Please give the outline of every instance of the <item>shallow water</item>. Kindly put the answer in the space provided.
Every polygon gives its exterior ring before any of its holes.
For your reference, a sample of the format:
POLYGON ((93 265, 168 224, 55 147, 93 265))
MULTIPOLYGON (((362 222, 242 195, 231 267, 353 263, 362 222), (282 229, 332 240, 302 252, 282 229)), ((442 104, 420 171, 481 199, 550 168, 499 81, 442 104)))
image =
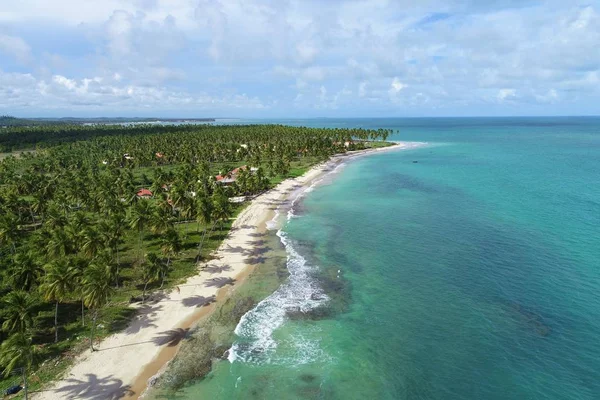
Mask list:
POLYGON ((600 183, 600 118, 506 118, 502 119, 323 120, 283 121, 300 125, 381 127, 401 130, 390 139, 429 142, 425 148, 372 155, 349 163, 332 181, 309 192, 297 206, 295 214, 281 232, 288 249, 289 280, 240 321, 230 361, 218 362, 209 376, 178 393, 178 398, 249 399, 597 399, 600 395, 600 183))

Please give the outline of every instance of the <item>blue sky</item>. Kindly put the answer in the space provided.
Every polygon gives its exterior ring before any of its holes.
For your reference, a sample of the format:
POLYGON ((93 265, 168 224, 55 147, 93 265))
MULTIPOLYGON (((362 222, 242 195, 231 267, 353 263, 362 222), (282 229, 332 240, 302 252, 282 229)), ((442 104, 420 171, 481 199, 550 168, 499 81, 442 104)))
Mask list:
POLYGON ((327 117, 531 115, 600 115, 600 2, 505 0, 302 0, 21 0, 4 2, 0 8, 0 113, 21 116, 142 116, 187 117, 327 117))

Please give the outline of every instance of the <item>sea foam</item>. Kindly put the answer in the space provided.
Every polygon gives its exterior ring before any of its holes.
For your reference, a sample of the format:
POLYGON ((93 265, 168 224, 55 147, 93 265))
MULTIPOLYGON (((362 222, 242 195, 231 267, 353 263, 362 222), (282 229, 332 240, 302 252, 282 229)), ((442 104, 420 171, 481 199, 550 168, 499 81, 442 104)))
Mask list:
MULTIPOLYGON (((311 276, 316 267, 309 265, 306 259, 298 253, 284 231, 279 231, 278 234, 287 251, 287 266, 290 276, 274 293, 260 302, 257 306, 242 317, 235 330, 238 339, 231 348, 228 358, 230 362, 241 361, 245 362, 258 363, 272 362, 277 343, 273 336, 274 331, 285 323, 287 311, 295 311, 308 312, 325 303, 329 299, 311 276)), ((305 353, 305 357, 309 358, 305 353)))
MULTIPOLYGON (((290 276, 274 293, 263 300, 253 309, 243 315, 235 330, 237 340, 230 349, 228 358, 229 362, 276 363, 275 351, 278 343, 272 334, 286 322, 286 314, 291 311, 307 313, 326 303, 329 299, 312 275, 318 267, 309 264, 307 260, 298 252, 293 242, 281 228, 277 234, 286 250, 287 256, 287 268, 290 276)), ((267 228, 271 230, 276 229, 283 207, 288 208, 286 215, 288 221, 297 216, 295 212, 300 200, 315 187, 323 182, 324 176, 300 191, 287 206, 278 207, 272 220, 267 223, 267 228)), ((310 362, 320 355, 319 345, 308 340, 295 340, 293 344, 297 348, 295 352, 299 357, 295 362, 300 363, 310 362)), ((342 163, 332 170, 330 174, 338 173, 345 164, 342 163)))

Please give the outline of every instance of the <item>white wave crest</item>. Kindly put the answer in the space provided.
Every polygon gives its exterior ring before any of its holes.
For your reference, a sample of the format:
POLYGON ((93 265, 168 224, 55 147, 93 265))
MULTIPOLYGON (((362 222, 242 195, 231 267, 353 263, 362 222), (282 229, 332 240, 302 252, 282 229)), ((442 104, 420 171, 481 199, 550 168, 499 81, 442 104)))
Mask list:
MULTIPOLYGON (((325 303, 329 299, 311 276, 311 272, 316 268, 308 265, 306 259, 297 252, 284 232, 279 230, 278 234, 287 251, 287 266, 290 276, 274 293, 262 301, 253 309, 244 315, 241 319, 235 330, 238 339, 230 349, 228 358, 230 362, 239 361, 254 363, 271 363, 277 346, 277 341, 273 337, 273 332, 284 324, 287 311, 294 311, 307 312, 325 303)), ((298 346, 303 346, 302 353, 310 352, 310 346, 304 346, 305 342, 297 342, 298 346)), ((311 359, 308 355, 304 353, 304 359, 311 359)))
MULTIPOLYGON (((290 276, 273 294, 266 298, 241 318, 235 330, 238 337, 228 353, 228 360, 232 363, 236 361, 259 363, 277 362, 274 358, 277 342, 273 337, 273 333, 285 323, 287 311, 293 311, 308 312, 330 300, 310 274, 316 267, 309 265, 306 259, 298 253, 285 233, 280 229, 277 233, 287 252, 287 266, 290 276)), ((286 205, 282 205, 276 209, 274 218, 267 223, 267 228, 271 230, 277 229, 280 215, 287 207, 287 221, 296 217, 296 207, 302 199, 329 176, 339 173, 347 164, 343 161, 333 169, 319 179, 315 180, 311 185, 299 191, 292 201, 286 205)), ((319 357, 322 353, 317 343, 310 340, 294 340, 294 344, 297 348, 294 353, 300 356, 295 362, 304 363, 319 357)))

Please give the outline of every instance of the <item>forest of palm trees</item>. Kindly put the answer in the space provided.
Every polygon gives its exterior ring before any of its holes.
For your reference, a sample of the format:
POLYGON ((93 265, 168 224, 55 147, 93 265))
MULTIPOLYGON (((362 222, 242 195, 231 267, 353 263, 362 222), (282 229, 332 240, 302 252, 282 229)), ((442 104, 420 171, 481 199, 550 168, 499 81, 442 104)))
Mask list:
POLYGON ((251 196, 266 190, 277 182, 335 154, 368 146, 370 141, 387 138, 388 130, 323 129, 269 125, 227 126, 199 125, 162 126, 76 126, 55 125, 51 126, 4 128, 0 130, 1 151, 32 150, 4 157, 0 163, 0 366, 6 376, 18 367, 34 368, 49 358, 58 356, 84 342, 93 349, 96 330, 105 335, 123 326, 132 315, 128 306, 130 301, 144 301, 149 292, 174 283, 194 273, 196 262, 205 259, 224 237, 234 215, 243 206, 229 202, 232 196, 251 196), (233 185, 223 185, 215 179, 215 175, 229 176, 231 170, 242 165, 253 167, 240 170, 233 185), (153 196, 138 197, 139 189, 148 189, 153 196))

